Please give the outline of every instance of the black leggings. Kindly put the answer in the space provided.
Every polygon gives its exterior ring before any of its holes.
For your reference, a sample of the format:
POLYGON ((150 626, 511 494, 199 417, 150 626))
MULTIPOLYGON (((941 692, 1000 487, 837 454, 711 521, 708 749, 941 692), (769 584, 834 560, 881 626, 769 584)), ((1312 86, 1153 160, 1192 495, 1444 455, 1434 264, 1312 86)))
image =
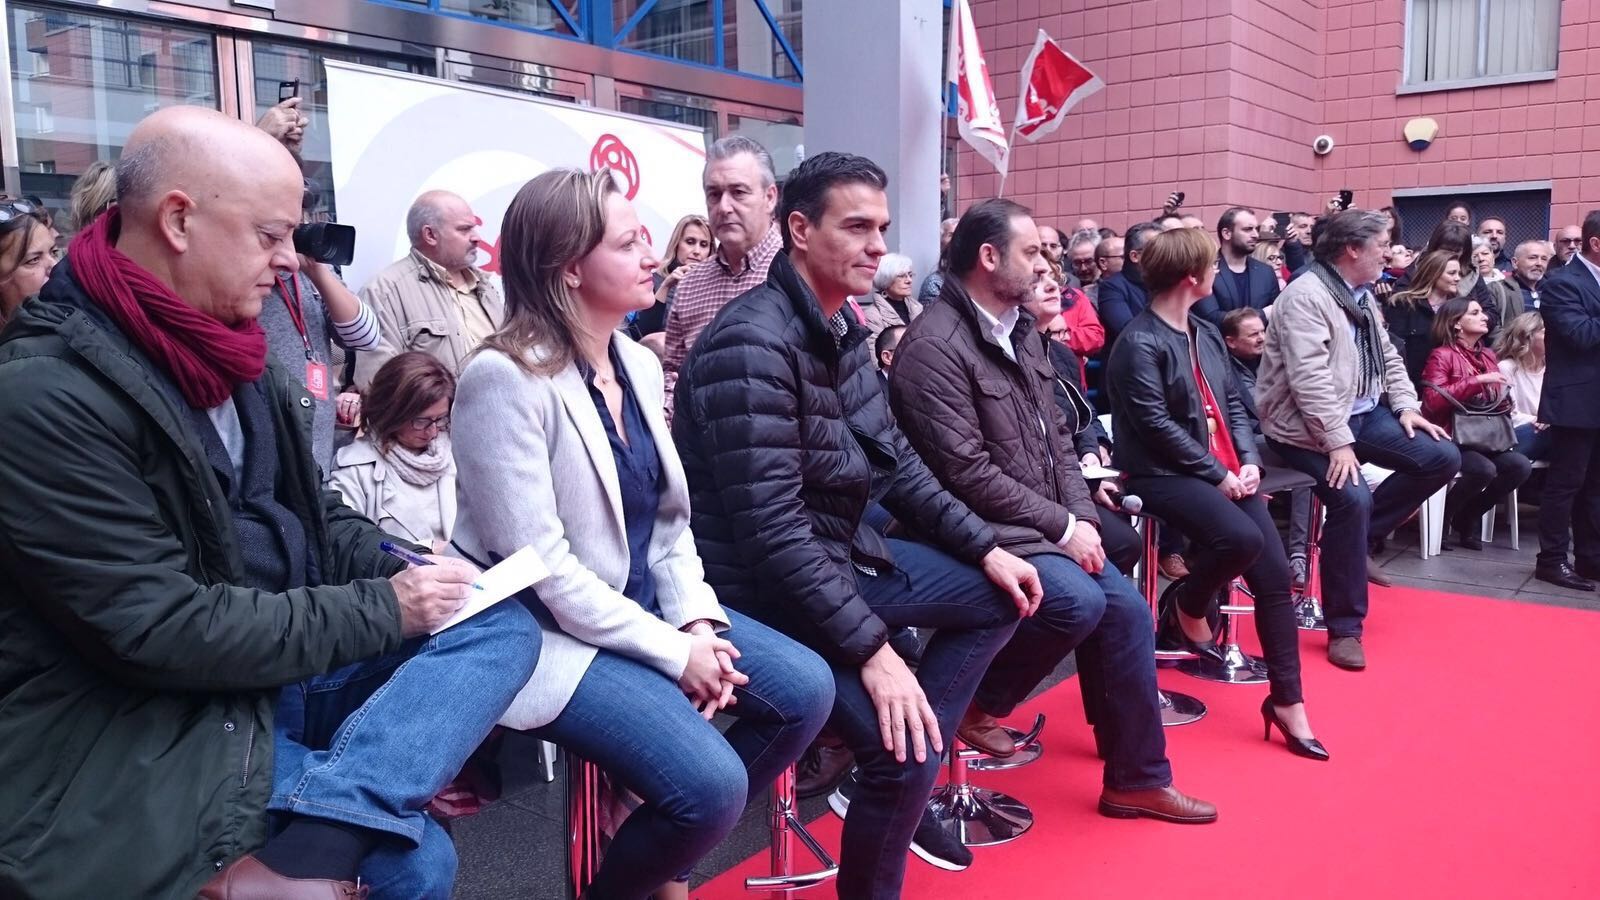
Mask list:
POLYGON ((1302 702, 1298 632, 1292 600, 1288 559, 1263 497, 1258 495, 1231 502, 1215 486, 1197 478, 1182 476, 1137 476, 1128 480, 1127 491, 1144 499, 1145 511, 1190 539, 1189 574, 1174 592, 1174 599, 1184 614, 1193 618, 1207 617, 1215 608, 1216 597, 1241 574, 1254 597, 1254 622, 1268 669, 1272 701, 1280 707, 1302 702))
POLYGON ((1460 452, 1462 461, 1459 477, 1447 494, 1445 520, 1447 526, 1453 526, 1464 532, 1476 531, 1479 519, 1501 500, 1527 480, 1532 470, 1531 460, 1515 449, 1493 454, 1462 448, 1460 452))

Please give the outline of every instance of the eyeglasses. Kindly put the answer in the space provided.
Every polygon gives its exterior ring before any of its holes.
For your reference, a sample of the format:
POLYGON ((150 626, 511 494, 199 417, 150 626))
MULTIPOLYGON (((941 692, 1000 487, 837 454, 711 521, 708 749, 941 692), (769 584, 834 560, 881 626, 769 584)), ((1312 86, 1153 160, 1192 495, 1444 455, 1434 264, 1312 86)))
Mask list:
POLYGON ((1562 238, 1558 239, 1558 243, 1577 245, 1582 243, 1582 237, 1578 237, 1576 238, 1562 238))
POLYGON ((19 199, 0 202, 0 223, 9 222, 21 216, 35 215, 38 211, 38 206, 28 200, 19 199))
POLYGON ((1272 254, 1268 256, 1269 261, 1276 262, 1283 262, 1285 258, 1281 255, 1277 254, 1272 254))
POLYGON ((450 424, 450 415, 448 414, 435 418, 425 417, 417 417, 410 420, 409 424, 412 430, 419 432, 425 432, 431 427, 437 427, 439 431, 448 431, 450 424))

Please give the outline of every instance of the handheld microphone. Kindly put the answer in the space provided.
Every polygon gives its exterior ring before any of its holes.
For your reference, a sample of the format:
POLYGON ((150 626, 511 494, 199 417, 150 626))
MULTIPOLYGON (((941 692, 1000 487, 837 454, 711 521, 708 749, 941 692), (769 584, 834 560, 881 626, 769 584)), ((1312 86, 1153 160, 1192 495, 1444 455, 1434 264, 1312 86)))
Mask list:
POLYGON ((1121 497, 1120 510, 1125 513, 1132 515, 1137 515, 1141 513, 1143 505, 1142 499, 1137 495, 1128 494, 1121 497))

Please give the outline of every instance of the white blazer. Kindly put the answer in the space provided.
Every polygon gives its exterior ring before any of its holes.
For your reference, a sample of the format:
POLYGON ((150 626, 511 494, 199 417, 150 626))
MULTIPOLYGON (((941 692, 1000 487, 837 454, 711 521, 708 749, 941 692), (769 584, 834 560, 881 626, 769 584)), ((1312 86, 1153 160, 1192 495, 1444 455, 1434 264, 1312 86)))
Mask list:
POLYGON ((729 622, 708 585, 690 531, 687 481, 663 414, 663 373, 657 356, 620 333, 612 338, 659 454, 662 481, 659 507, 649 546, 649 567, 664 620, 623 595, 630 565, 618 476, 605 426, 575 362, 551 377, 527 374, 502 353, 486 349, 476 354, 461 373, 452 414, 452 437, 458 474, 457 515, 452 538, 464 553, 487 563, 532 545, 552 574, 533 588, 550 615, 539 614, 544 640, 536 669, 499 724, 522 731, 549 723, 564 709, 599 647, 638 660, 676 682, 687 665, 691 637, 678 628, 704 618, 725 629, 729 622))

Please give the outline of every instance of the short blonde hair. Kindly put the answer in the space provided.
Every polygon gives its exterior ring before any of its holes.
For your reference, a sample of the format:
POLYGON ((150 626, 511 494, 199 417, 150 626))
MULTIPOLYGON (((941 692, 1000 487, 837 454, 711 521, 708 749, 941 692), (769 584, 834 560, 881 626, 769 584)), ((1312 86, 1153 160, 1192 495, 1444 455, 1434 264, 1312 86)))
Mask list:
POLYGON ((90 165, 74 183, 69 196, 69 216, 73 231, 80 231, 87 227, 97 216, 116 201, 116 184, 114 167, 105 161, 96 161, 90 165))
POLYGON ((1179 228, 1157 234, 1142 249, 1139 265, 1147 291, 1153 295, 1170 290, 1184 279, 1193 276, 1201 276, 1217 259, 1219 246, 1215 238, 1205 231, 1189 228, 1179 228))

